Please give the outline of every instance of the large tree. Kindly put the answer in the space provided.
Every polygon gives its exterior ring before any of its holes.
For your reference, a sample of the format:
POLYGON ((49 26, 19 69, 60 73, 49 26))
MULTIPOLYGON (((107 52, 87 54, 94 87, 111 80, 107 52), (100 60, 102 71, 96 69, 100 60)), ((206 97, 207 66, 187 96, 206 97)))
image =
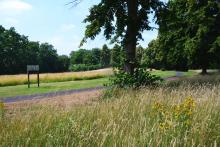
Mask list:
MULTIPOLYGON (((128 73, 133 74, 134 70, 137 65, 135 55, 136 57, 136 46, 139 40, 143 39, 142 36, 142 32, 145 30, 150 30, 153 28, 149 24, 149 16, 155 12, 156 15, 162 3, 158 0, 102 0, 99 4, 93 6, 90 10, 90 14, 85 18, 84 22, 89 24, 86 27, 85 36, 82 41, 81 44, 85 43, 88 38, 93 39, 103 30, 105 35, 106 39, 115 42, 120 42, 123 47, 124 47, 126 58, 124 65, 124 70, 128 73)), ((77 3, 77 0, 73 1, 77 3)))
POLYGON ((186 43, 186 48, 187 46, 188 50, 192 50, 191 55, 191 59, 195 59, 196 63, 202 68, 202 73, 205 74, 207 73, 207 68, 209 68, 211 63, 215 62, 217 61, 215 60, 219 58, 219 53, 220 47, 219 45, 215 46, 218 41, 220 37, 220 0, 201 0, 197 1, 189 1, 188 4, 188 9, 187 22, 190 27, 189 26, 188 33, 188 39, 186 43), (216 57, 217 53, 218 54, 217 58, 216 57))
POLYGON ((167 62, 171 64, 175 62, 176 67, 182 69, 188 69, 185 67, 198 68, 202 68, 202 72, 203 74, 207 73, 207 68, 209 68, 211 64, 213 64, 219 61, 219 55, 220 46, 219 48, 220 28, 220 0, 173 0, 168 2, 167 6, 161 14, 159 18, 159 23, 160 27, 159 32, 159 43, 162 51, 167 57, 167 62))

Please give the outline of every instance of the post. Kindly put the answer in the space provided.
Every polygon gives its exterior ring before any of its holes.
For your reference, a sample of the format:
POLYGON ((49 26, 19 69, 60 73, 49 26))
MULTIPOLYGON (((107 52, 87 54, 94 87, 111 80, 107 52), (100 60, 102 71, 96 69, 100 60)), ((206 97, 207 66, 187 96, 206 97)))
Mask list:
POLYGON ((37 74, 38 86, 39 88, 39 71, 37 74))
POLYGON ((30 88, 30 75, 28 70, 28 88, 30 88))

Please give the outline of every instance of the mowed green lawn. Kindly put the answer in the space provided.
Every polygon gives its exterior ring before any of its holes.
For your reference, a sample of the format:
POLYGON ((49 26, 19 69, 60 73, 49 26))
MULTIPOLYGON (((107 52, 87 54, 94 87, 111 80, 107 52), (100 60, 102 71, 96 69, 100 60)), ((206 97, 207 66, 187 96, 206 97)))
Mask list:
POLYGON ((88 88, 92 88, 100 86, 103 86, 103 84, 107 83, 109 78, 102 78, 98 79, 91 80, 75 81, 64 82, 48 83, 41 83, 39 89, 36 84, 31 85, 31 89, 30 87, 29 89, 27 85, 9 86, 5 87, 0 87, 0 100, 1 98, 10 97, 24 95, 28 95, 44 93, 60 91, 66 90, 77 89, 88 88))
MULTIPOLYGON (((151 71, 151 74, 159 76, 162 78, 166 78, 176 76, 176 71, 169 71, 155 70, 156 71, 151 71)), ((183 74, 180 76, 190 77, 198 74, 199 73, 194 70, 190 70, 187 72, 180 72, 183 74)))

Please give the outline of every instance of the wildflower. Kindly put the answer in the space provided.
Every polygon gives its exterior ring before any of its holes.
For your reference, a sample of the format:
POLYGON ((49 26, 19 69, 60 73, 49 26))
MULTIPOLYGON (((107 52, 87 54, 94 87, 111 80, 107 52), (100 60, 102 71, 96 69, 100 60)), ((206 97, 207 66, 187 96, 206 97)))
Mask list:
POLYGON ((4 103, 0 101, 0 119, 3 118, 4 114, 4 103))
POLYGON ((195 108, 195 102, 192 97, 188 97, 187 100, 186 98, 183 104, 185 108, 190 108, 191 109, 195 108))
POLYGON ((178 127, 185 130, 190 128, 192 125, 192 116, 196 105, 194 99, 191 97, 189 97, 185 99, 184 102, 178 105, 175 105, 170 108, 169 106, 164 105, 160 103, 155 103, 153 107, 156 111, 159 119, 159 129, 163 131, 171 128, 178 127))
POLYGON ((4 109, 4 103, 0 101, 0 110, 4 109))
POLYGON ((156 102, 153 107, 154 110, 162 110, 163 109, 163 105, 161 103, 157 102, 156 102))

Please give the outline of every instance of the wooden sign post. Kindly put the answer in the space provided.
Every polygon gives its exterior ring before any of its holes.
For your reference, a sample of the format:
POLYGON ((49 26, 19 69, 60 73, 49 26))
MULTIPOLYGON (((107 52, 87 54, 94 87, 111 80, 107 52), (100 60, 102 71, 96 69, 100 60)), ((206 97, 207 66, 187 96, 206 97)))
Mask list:
POLYGON ((39 65, 27 65, 27 69, 28 79, 28 88, 30 88, 30 74, 33 73, 37 73, 37 74, 38 88, 40 86, 39 77, 39 65))

